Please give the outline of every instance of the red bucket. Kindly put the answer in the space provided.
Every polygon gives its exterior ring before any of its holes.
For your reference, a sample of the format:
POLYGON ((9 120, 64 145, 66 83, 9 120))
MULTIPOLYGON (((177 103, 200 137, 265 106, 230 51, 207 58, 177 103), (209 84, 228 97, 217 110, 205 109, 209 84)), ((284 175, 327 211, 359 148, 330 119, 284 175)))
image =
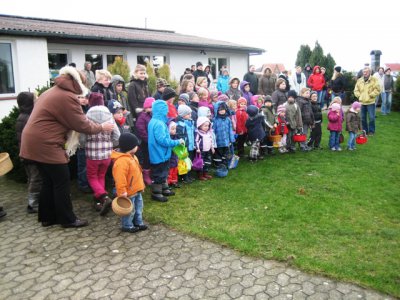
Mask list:
POLYGON ((304 142, 308 139, 307 138, 306 134, 296 134, 294 135, 293 136, 293 142, 304 142))
POLYGON ((356 143, 359 144, 363 144, 367 143, 368 139, 365 131, 362 132, 364 133, 362 133, 358 135, 357 135, 356 139, 356 143))

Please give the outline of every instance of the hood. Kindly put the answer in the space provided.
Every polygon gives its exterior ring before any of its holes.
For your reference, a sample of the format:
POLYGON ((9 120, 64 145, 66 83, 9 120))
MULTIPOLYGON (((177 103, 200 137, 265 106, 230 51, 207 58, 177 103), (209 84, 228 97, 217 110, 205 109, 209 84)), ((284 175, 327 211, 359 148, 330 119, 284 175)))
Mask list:
POLYGON ((231 85, 234 80, 237 80, 240 84, 240 79, 238 77, 234 77, 230 79, 229 84, 231 85))
POLYGON ((86 96, 89 92, 82 82, 80 73, 73 67, 69 66, 67 66, 60 69, 59 74, 60 74, 55 80, 55 84, 61 88, 65 90, 68 90, 78 95, 86 96))
POLYGON ((250 117, 254 117, 258 114, 258 110, 259 111, 257 106, 253 105, 251 105, 247 107, 247 113, 249 116, 250 117))
POLYGON ((111 83, 114 90, 115 92, 115 86, 120 83, 124 84, 123 85, 123 90, 125 90, 125 81, 122 76, 118 75, 114 75, 113 77, 112 75, 111 83))
POLYGON ((321 75, 321 70, 320 66, 316 65, 317 66, 314 66, 313 70, 313 74, 316 74, 316 70, 319 69, 320 71, 319 75, 320 73, 321 75))
POLYGON ((196 124, 197 129, 198 128, 202 125, 207 122, 211 123, 210 120, 206 117, 198 117, 196 124))
POLYGON ((168 119, 167 117, 168 111, 168 107, 167 103, 163 100, 156 100, 152 105, 152 118, 160 120, 166 123, 167 123, 168 119))
POLYGON ((310 67, 312 66, 308 63, 306 63, 304 69, 308 68, 306 67, 310 67))
POLYGON ((245 81, 242 81, 240 84, 240 89, 242 92, 246 92, 244 90, 245 85, 249 85, 249 82, 245 81))
POLYGON ((211 112, 209 107, 207 106, 201 106, 203 107, 199 107, 198 110, 197 115, 198 113, 198 117, 206 117, 211 116, 211 112))
POLYGON ((217 109, 215 113, 215 116, 219 118, 229 116, 229 109, 226 103, 221 101, 222 102, 217 102, 217 109), (220 109, 224 109, 226 112, 227 113, 223 116, 219 115, 218 112, 220 109))
POLYGON ((111 159, 114 161, 119 158, 123 157, 132 158, 132 155, 130 154, 125 153, 121 152, 120 152, 113 150, 111 154, 111 159))
POLYGON ((17 99, 18 106, 21 113, 24 113, 29 114, 32 112, 34 104, 34 94, 30 92, 22 92, 18 94, 17 99))

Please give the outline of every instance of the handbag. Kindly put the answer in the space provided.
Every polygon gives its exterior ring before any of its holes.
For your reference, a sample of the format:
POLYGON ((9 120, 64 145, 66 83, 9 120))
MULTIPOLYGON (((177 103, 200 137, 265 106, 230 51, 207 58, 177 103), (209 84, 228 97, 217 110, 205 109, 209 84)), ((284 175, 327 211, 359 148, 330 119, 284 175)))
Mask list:
POLYGON ((192 169, 196 171, 201 171, 203 170, 204 162, 203 160, 200 152, 196 152, 195 156, 192 163, 192 169))
POLYGON ((180 175, 184 175, 188 173, 188 170, 186 162, 183 160, 179 159, 178 162, 178 174, 180 175))
POLYGON ((235 169, 238 165, 239 160, 240 158, 239 156, 234 154, 229 162, 229 169, 235 169))
POLYGON ((186 146, 180 144, 176 146, 171 150, 177 155, 177 157, 181 160, 182 160, 188 157, 188 151, 186 147, 186 146))

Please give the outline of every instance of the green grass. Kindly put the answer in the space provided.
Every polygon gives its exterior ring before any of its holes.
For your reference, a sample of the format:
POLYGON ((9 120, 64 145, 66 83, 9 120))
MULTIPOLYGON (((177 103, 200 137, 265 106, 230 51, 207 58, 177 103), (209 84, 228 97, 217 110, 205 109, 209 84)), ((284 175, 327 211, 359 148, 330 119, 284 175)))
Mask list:
MULTIPOLYGON (((227 178, 195 183, 183 186, 166 204, 149 201, 149 191, 146 192, 146 204, 144 212, 146 219, 153 223, 163 223, 175 229, 223 244, 252 256, 285 261, 308 272, 326 275, 337 279, 355 283, 400 297, 400 169, 399 165, 400 133, 400 113, 393 113, 389 116, 379 116, 377 120, 377 133, 367 144, 358 146, 356 151, 330 152, 326 146, 329 133, 326 129, 326 120, 323 126, 323 151, 278 155, 252 165, 244 160, 240 161, 238 169, 230 171, 227 178)), ((345 133, 346 142, 349 136, 345 133)))

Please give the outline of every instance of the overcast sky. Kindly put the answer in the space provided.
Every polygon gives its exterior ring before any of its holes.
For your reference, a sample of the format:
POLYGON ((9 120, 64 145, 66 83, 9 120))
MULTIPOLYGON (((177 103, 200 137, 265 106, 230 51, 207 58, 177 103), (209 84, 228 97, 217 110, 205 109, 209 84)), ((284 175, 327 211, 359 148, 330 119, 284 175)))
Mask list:
POLYGON ((227 0, 178 1, 174 0, 164 1, 143 0, 137 1, 128 0, 110 1, 65 1, 45 0, 41 1, 23 0, 13 0, 1 2, 0 14, 59 19, 136 27, 145 27, 145 18, 147 18, 147 28, 171 30, 181 33, 227 41, 253 47, 262 48, 267 51, 262 55, 251 58, 250 62, 259 66, 263 63, 283 63, 287 69, 292 69, 301 44, 308 44, 312 49, 317 39, 324 50, 324 54, 331 53, 337 64, 348 70, 359 70, 366 62, 370 62, 370 50, 382 50, 381 63, 400 63, 400 28, 398 17, 400 2, 395 0, 365 1, 340 0, 332 1, 315 0, 257 1, 243 1, 235 2, 227 0))

